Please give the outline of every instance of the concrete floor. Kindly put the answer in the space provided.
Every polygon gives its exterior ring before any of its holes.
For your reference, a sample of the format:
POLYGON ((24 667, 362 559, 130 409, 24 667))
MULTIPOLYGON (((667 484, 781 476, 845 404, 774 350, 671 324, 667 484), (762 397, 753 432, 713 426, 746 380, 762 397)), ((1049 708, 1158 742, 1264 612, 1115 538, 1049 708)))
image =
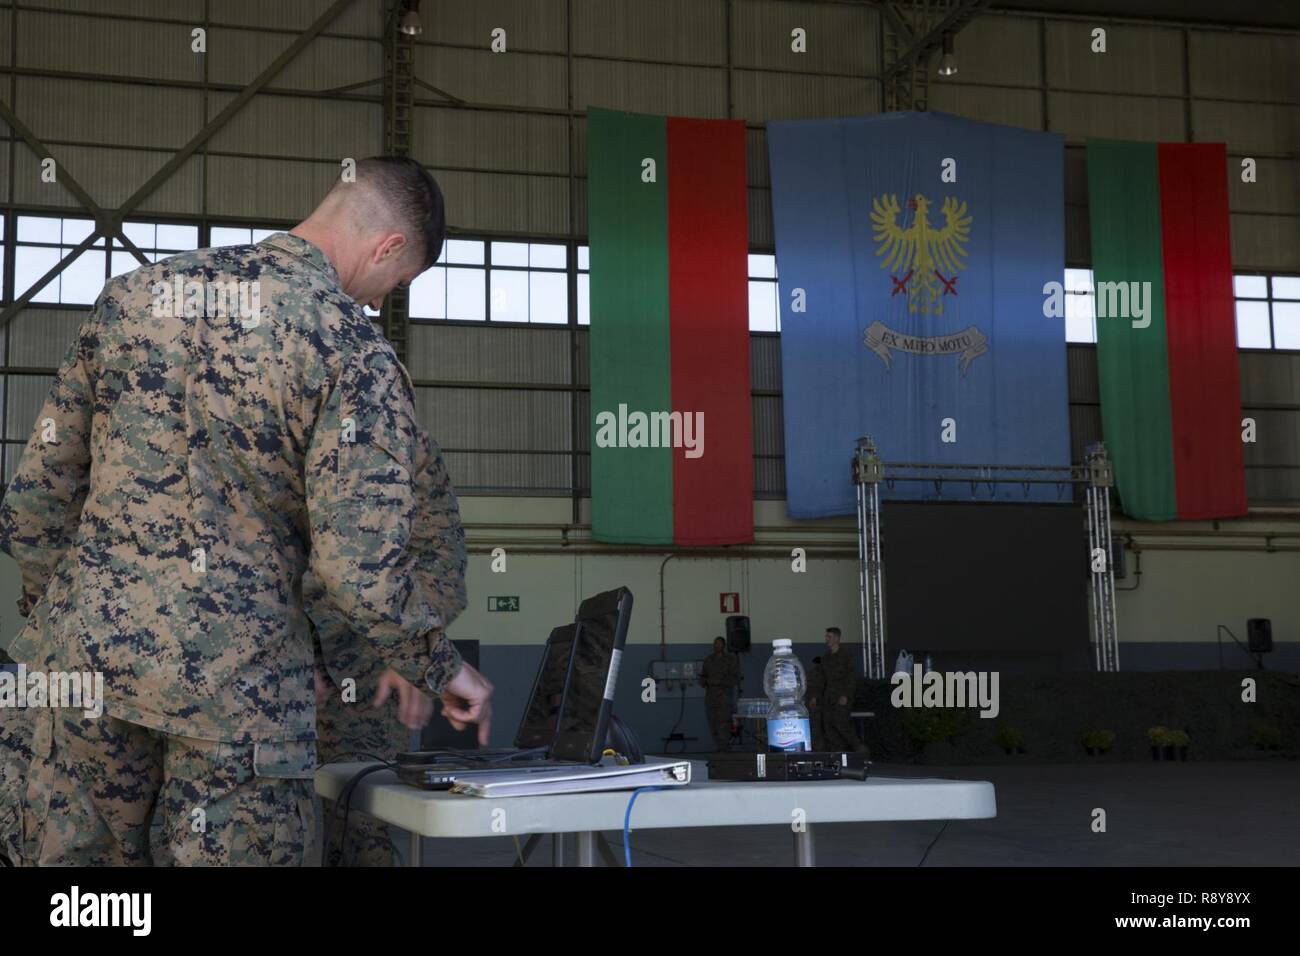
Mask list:
MULTIPOLYGON (((820 825, 813 831, 820 866, 917 866, 933 841, 925 866, 1300 866, 1300 763, 1293 761, 1243 761, 1219 763, 1136 763, 958 767, 874 766, 876 776, 937 776, 994 782, 999 816, 989 820, 938 822, 820 825), (1091 832, 1092 810, 1099 807, 1107 812, 1107 833, 1091 832)), ((792 863, 792 835, 786 827, 740 827, 732 828, 635 831, 631 840, 634 866, 783 866, 792 863)), ((434 866, 509 866, 515 857, 515 843, 509 838, 425 841, 425 863, 434 866)), ((550 866, 551 840, 544 837, 527 865, 550 866)), ((623 853, 621 832, 604 834, 621 863, 623 853)), ((566 837, 566 858, 571 866, 575 856, 573 835, 566 837)))

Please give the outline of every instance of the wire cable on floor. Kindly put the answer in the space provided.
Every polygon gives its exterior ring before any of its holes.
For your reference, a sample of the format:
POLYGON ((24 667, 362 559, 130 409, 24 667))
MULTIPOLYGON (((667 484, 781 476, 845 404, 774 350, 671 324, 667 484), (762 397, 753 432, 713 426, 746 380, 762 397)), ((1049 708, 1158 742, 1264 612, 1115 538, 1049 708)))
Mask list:
POLYGON ((623 831, 623 837, 625 864, 628 868, 632 868, 630 842, 630 823, 632 810, 638 796, 644 792, 662 790, 668 788, 657 786, 636 788, 633 792, 626 809, 623 831))

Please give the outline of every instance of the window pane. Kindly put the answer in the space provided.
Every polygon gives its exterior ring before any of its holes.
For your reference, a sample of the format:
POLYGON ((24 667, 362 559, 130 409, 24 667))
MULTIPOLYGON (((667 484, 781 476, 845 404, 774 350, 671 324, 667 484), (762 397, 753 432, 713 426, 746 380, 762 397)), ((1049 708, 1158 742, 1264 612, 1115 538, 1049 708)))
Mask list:
MULTIPOLYGON (((15 251, 15 276, 14 280, 15 296, 20 295, 60 260, 60 254, 58 248, 18 246, 15 251)), ((59 301, 59 281, 56 277, 30 300, 35 302, 47 303, 59 301)))
POLYGON ((480 241, 458 240, 453 239, 446 242, 447 263, 484 264, 484 243, 480 241))
POLYGON ((579 270, 589 270, 589 247, 585 245, 580 245, 577 250, 577 262, 579 270))
POLYGON ((250 244, 251 239, 251 230, 246 228, 219 226, 212 226, 210 232, 210 240, 213 247, 250 244))
POLYGON ((491 317, 493 321, 528 322, 528 284, 529 274, 524 271, 493 270, 491 277, 491 317))
POLYGON ((120 251, 114 251, 112 254, 111 265, 111 275, 116 276, 124 274, 132 271, 141 265, 130 252, 120 251))
POLYGON ((1267 298, 1267 277, 1248 275, 1233 275, 1234 297, 1241 298, 1267 298))
POLYGON ((285 230, 274 228, 265 228, 261 229, 255 229, 251 230, 251 243, 257 243, 269 237, 285 230))
POLYGON ((551 268, 564 269, 567 265, 566 246, 558 244, 543 244, 533 243, 530 247, 530 265, 535 268, 551 268))
POLYGON ((577 275, 577 324, 586 326, 590 325, 589 273, 577 275))
POLYGON ((1269 328, 1269 311, 1267 302, 1236 301, 1237 344, 1239 348, 1271 348, 1269 328))
POLYGON ((776 264, 774 255, 766 254, 749 254, 748 259, 748 273, 751 278, 776 278, 776 264))
POLYGON ((155 248, 169 250, 186 251, 196 249, 198 245, 198 226, 166 224, 157 224, 157 243, 155 248))
POLYGON ((568 320, 567 285, 567 275, 563 273, 534 272, 529 275, 529 318, 532 323, 567 324, 568 320))
POLYGON ((1068 292, 1093 292, 1093 280, 1092 271, 1088 269, 1072 269, 1066 268, 1065 273, 1064 289, 1068 292))
POLYGON ((499 265, 526 267, 528 263, 528 244, 516 242, 492 242, 492 261, 494 266, 499 265))
POLYGON ((485 317, 485 270, 469 268, 447 268, 447 318, 452 320, 483 321, 485 317))
POLYGON ((376 310, 368 305, 363 305, 363 313, 372 318, 378 318, 382 314, 380 310, 376 310))
POLYGON ((1096 343, 1096 328, 1094 314, 1094 296, 1074 293, 1065 295, 1065 336, 1067 342, 1080 343, 1096 343))
POLYGON ((1274 302, 1273 307, 1274 339, 1274 348, 1300 350, 1300 302, 1274 302))
MULTIPOLYGON (((155 243, 156 227, 154 223, 126 222, 123 226, 123 232, 127 239, 142 249, 150 249, 157 248, 155 243)), ((115 244, 120 245, 120 241, 115 239, 115 244)))
POLYGON ((56 217, 19 216, 17 238, 19 242, 42 242, 58 244, 61 240, 61 220, 56 217))
POLYGON ((1273 298, 1278 299, 1300 299, 1300 277, 1290 276, 1273 276, 1272 283, 1273 298))
POLYGON ((412 318, 446 319, 446 268, 435 266, 425 271, 412 282, 409 293, 409 312, 412 318))
POLYGON ((749 327, 750 331, 777 332, 777 316, 776 283, 768 281, 752 280, 748 282, 749 296, 749 327))
POLYGON ((72 246, 81 242, 91 235, 95 227, 93 220, 83 219, 64 219, 62 227, 62 242, 66 245, 72 246))
MULTIPOLYGON (((106 254, 102 251, 86 250, 62 272, 60 302, 72 304, 93 304, 105 284, 105 274, 106 254)), ((64 255, 68 253, 71 249, 64 249, 64 255)))

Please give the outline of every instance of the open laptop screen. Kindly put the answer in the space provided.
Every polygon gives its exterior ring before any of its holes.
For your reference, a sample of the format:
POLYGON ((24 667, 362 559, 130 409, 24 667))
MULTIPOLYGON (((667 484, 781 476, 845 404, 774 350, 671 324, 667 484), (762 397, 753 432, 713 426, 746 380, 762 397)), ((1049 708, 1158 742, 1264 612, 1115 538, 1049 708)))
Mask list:
POLYGON ((579 628, 575 623, 554 628, 543 650, 543 658, 536 676, 532 694, 528 702, 514 742, 517 748, 528 749, 552 745, 556 735, 572 653, 574 639, 579 628))
POLYGON ((562 704, 552 756, 558 759, 592 762, 599 760, 604 744, 622 650, 625 643, 632 602, 632 594, 623 587, 585 600, 578 611, 578 630, 568 691, 562 704))

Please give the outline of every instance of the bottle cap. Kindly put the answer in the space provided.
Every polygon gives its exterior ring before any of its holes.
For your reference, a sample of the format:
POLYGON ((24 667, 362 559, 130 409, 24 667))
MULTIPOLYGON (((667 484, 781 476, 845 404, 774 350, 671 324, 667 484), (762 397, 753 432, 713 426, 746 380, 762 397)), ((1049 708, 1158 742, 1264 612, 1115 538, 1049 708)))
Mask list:
POLYGON ((792 639, 775 639, 773 642, 774 649, 790 649, 792 646, 792 639))

